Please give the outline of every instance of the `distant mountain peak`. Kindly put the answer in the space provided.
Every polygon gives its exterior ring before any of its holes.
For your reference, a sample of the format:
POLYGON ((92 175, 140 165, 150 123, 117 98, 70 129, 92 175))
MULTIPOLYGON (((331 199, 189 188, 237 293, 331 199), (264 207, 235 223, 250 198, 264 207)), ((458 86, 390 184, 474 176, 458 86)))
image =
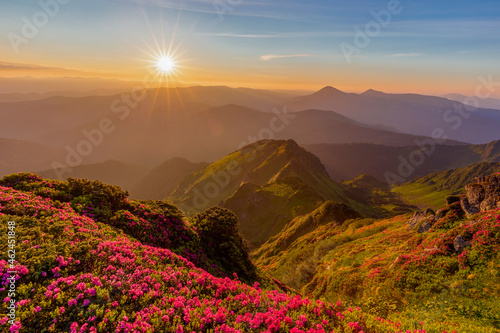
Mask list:
POLYGON ((313 94, 313 95, 317 96, 322 95, 328 95, 328 96, 341 94, 345 94, 344 92, 338 89, 331 86, 327 86, 325 87, 313 94))
POLYGON ((360 94, 362 95, 367 96, 376 96, 385 95, 385 93, 383 92, 372 89, 369 89, 364 92, 360 94))

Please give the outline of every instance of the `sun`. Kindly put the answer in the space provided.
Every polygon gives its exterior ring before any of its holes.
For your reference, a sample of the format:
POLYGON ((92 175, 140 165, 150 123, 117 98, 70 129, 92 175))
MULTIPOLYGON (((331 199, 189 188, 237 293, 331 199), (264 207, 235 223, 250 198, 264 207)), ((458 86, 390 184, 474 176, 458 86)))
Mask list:
POLYGON ((170 56, 160 55, 156 60, 156 67, 159 72, 165 75, 169 75, 174 73, 176 69, 176 62, 170 56))

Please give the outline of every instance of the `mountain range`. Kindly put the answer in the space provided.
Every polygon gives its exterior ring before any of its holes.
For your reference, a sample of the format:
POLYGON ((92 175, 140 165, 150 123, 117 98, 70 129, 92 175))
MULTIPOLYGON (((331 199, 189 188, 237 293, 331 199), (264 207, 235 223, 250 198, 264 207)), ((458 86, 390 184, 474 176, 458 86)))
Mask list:
MULTIPOLYGON (((300 145, 323 144, 366 143, 403 147, 416 145, 432 137, 436 144, 455 145, 470 143, 486 143, 499 139, 497 134, 500 118, 498 110, 478 109, 469 115, 462 104, 444 98, 407 94, 400 95, 369 91, 361 94, 345 93, 329 86, 311 95, 302 96, 289 92, 221 87, 186 87, 154 89, 112 95, 71 97, 63 96, 0 103, 0 130, 4 139, 29 141, 62 151, 61 155, 40 169, 52 167, 52 162, 71 167, 113 160, 154 167, 172 158, 183 158, 196 162, 213 162, 250 143, 263 139, 294 140, 300 145)), ((5 170, 20 170, 17 165, 6 166, 5 170)), ((25 153, 25 160, 29 162, 29 155, 25 153)))
POLYGON ((494 129, 499 128, 500 120, 500 112, 495 109, 472 108, 461 103, 444 98, 412 94, 389 94, 373 90, 368 90, 361 94, 345 93, 332 87, 326 87, 311 95, 296 97, 286 104, 290 111, 296 111, 311 109, 331 110, 357 121, 367 124, 381 126, 392 130, 415 135, 432 136, 436 129, 443 131, 448 139, 471 143, 485 143, 499 139, 494 129))
POLYGON ((303 145, 304 148, 319 157, 331 177, 338 181, 351 179, 363 174, 371 174, 381 181, 390 182, 395 177, 396 182, 405 182, 435 172, 468 166, 480 162, 500 162, 500 141, 494 141, 487 144, 475 145, 440 145, 429 143, 419 146, 397 147, 361 143, 355 144, 325 144, 303 145))
POLYGON ((500 109, 500 99, 494 98, 483 98, 475 96, 468 96, 460 94, 449 94, 441 96, 442 97, 465 104, 473 106, 489 109, 500 109))

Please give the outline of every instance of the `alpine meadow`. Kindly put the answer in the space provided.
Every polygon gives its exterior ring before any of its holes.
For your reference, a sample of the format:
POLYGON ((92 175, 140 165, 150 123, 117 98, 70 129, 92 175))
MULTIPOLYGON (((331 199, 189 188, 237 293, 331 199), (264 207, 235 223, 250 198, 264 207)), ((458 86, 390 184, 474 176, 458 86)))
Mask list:
POLYGON ((66 0, 0 1, 0 256, 0 332, 24 333, 500 333, 500 66, 500 5, 497 1, 305 0, 66 0))

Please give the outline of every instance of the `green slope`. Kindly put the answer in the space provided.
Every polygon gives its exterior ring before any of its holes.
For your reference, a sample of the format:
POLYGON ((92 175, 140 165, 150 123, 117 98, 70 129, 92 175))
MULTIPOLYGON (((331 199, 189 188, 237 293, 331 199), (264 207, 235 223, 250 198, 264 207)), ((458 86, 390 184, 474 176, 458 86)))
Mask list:
POLYGON ((342 186, 331 179, 318 158, 300 147, 293 140, 283 141, 264 140, 243 148, 212 164, 200 171, 184 179, 168 199, 175 203, 185 211, 192 214, 215 205, 220 205, 231 210, 238 216, 240 223, 240 230, 252 247, 257 247, 281 231, 285 224, 297 216, 311 212, 328 200, 347 204, 363 215, 372 215, 383 214, 380 210, 371 208, 369 204, 351 198, 348 193, 342 186))
MULTIPOLYGON (((428 232, 420 233, 415 229, 408 230, 410 214, 380 220, 370 219, 351 219, 343 213, 326 219, 327 205, 308 215, 302 216, 289 223, 280 234, 272 238, 252 255, 258 266, 289 286, 303 293, 328 300, 341 298, 348 304, 357 304, 364 310, 378 316, 394 320, 414 322, 412 329, 420 329, 421 322, 456 322, 457 332, 497 332, 500 328, 500 242, 500 209, 482 213, 468 220, 457 202, 444 207, 444 217, 438 219, 428 232), (466 244, 465 250, 456 250, 457 236, 461 236, 466 244)), ((458 185, 444 182, 446 175, 441 177, 444 188, 454 190, 458 185)), ((487 166, 479 165, 469 170, 472 178, 473 170, 488 170, 487 166)), ((438 330, 427 330, 426 332, 442 332, 438 330)))
POLYGON ((362 175, 352 180, 341 183, 347 191, 350 197, 356 200, 378 208, 380 210, 385 213, 385 216, 392 216, 409 212, 414 210, 416 207, 405 202, 396 194, 392 192, 390 186, 386 183, 379 180, 371 175, 362 175))
POLYGON ((393 192, 407 202, 421 208, 431 208, 436 209, 440 207, 443 201, 447 196, 455 194, 463 194, 465 185, 471 182, 474 178, 494 174, 500 172, 500 163, 478 163, 471 166, 434 173, 401 185, 394 188, 393 192))

